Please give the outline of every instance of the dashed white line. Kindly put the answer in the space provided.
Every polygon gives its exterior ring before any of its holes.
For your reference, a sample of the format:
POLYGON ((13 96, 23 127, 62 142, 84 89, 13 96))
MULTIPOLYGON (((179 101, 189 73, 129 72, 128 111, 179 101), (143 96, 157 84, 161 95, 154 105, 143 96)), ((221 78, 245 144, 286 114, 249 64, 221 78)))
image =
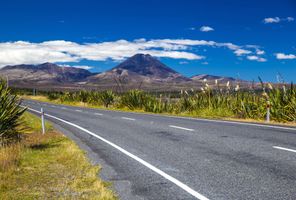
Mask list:
POLYGON ((102 116, 104 114, 100 113, 94 113, 94 115, 102 116))
POLYGON ((120 118, 127 120, 135 121, 135 119, 134 118, 122 117, 120 118))
POLYGON ((292 152, 296 153, 296 150, 282 147, 278 146, 273 146, 273 148, 283 150, 292 152))
POLYGON ((61 107, 61 109, 65 109, 64 110, 68 108, 64 107, 61 107))
POLYGON ((75 109, 77 110, 74 111, 81 112, 83 111, 81 110, 75 109))
MULTIPOLYGON (((135 155, 129 152, 121 147, 110 141, 86 129, 78 125, 62 119, 48 114, 45 114, 46 116, 72 126, 85 132, 93 136, 111 146, 127 156, 138 162, 153 171, 169 181, 173 183, 182 189, 196 198, 200 200, 209 200, 209 199, 191 188, 187 185, 173 177, 161 170, 149 163, 135 155)), ((41 112, 36 110, 29 108, 28 109, 35 112, 39 113, 41 112)))
MULTIPOLYGON (((128 113, 138 115, 147 115, 160 117, 164 117, 180 119, 191 120, 199 121, 214 122, 228 124, 235 124, 248 126, 263 127, 277 129, 289 130, 296 131, 296 128, 294 127, 288 127, 272 125, 251 123, 245 122, 232 121, 222 120, 207 119, 188 117, 177 116, 167 115, 162 115, 150 113, 149 114, 145 113, 139 113, 123 111, 115 111, 115 110, 112 112, 124 113, 128 113)), ((35 104, 33 101, 32 104, 35 104)), ((37 102, 36 104, 38 104, 37 102)), ((109 111, 108 109, 107 111, 109 111)))
POLYGON ((179 129, 190 131, 194 131, 194 129, 187 128, 173 125, 169 125, 169 127, 179 129))

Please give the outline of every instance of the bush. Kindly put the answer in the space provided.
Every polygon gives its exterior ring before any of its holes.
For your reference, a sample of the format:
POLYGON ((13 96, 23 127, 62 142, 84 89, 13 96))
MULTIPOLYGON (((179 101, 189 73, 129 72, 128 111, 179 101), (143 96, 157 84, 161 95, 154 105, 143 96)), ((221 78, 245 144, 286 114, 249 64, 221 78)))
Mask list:
POLYGON ((240 90, 238 83, 234 88, 228 83, 221 87, 218 83, 210 86, 205 82, 203 87, 198 91, 190 90, 177 93, 170 93, 168 97, 163 98, 161 93, 150 94, 140 90, 131 90, 122 94, 115 94, 111 91, 102 91, 104 92, 94 91, 66 92, 51 94, 47 94, 49 98, 53 99, 57 98, 62 102, 86 102, 93 105, 103 105, 108 108, 111 105, 116 108, 127 108, 131 110, 139 109, 147 112, 160 113, 189 114, 194 116, 225 117, 247 118, 264 120, 266 116, 267 104, 270 103, 271 107, 271 120, 281 122, 296 122, 296 89, 292 83, 289 88, 286 84, 277 84, 274 86, 268 83, 261 82, 261 88, 256 86, 250 89, 240 90))
POLYGON ((20 107, 21 102, 17 97, 16 95, 12 95, 10 94, 10 90, 6 87, 6 83, 2 80, 0 80, 0 144, 1 146, 5 144, 10 143, 14 141, 19 139, 19 129, 18 129, 21 122, 20 119, 21 115, 25 112, 26 109, 20 107))
POLYGON ((140 90, 131 90, 127 92, 121 97, 121 104, 126 107, 130 109, 131 110, 138 109, 142 109, 143 106, 147 96, 146 96, 144 92, 140 90))
POLYGON ((113 103, 115 96, 115 94, 110 90, 106 91, 102 91, 104 92, 100 93, 99 97, 101 101, 106 108, 110 106, 109 105, 113 103))

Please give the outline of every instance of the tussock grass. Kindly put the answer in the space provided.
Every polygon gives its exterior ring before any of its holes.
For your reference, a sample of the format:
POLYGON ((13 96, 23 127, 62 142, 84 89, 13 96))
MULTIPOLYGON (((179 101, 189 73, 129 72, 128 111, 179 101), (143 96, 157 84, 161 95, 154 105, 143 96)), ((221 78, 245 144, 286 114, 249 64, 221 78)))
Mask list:
POLYGON ((263 122, 267 115, 267 107, 270 106, 270 116, 271 122, 280 123, 295 124, 296 120, 296 89, 294 84, 281 84, 273 85, 269 83, 263 83, 261 80, 261 88, 252 86, 248 89, 241 90, 238 82, 235 86, 230 85, 229 82, 225 85, 220 85, 217 80, 214 85, 209 85, 205 79, 204 86, 199 89, 182 90, 177 94, 166 93, 162 94, 153 94, 139 90, 131 90, 124 93, 115 94, 110 91, 99 92, 97 91, 61 92, 50 92, 46 93, 47 99, 44 100, 44 97, 37 99, 39 100, 76 106, 81 106, 99 108, 105 108, 117 110, 143 112, 196 117, 225 119, 248 120, 263 122))
POLYGON ((100 180, 97 176, 101 167, 91 165, 84 152, 71 140, 54 130, 50 124, 46 123, 47 132, 44 136, 40 132, 40 122, 38 118, 26 112, 23 119, 26 127, 26 131, 23 135, 23 139, 18 143, 12 144, 6 147, 0 148, 0 195, 1 199, 99 199, 110 200, 116 199, 116 195, 110 190, 110 184, 100 180))

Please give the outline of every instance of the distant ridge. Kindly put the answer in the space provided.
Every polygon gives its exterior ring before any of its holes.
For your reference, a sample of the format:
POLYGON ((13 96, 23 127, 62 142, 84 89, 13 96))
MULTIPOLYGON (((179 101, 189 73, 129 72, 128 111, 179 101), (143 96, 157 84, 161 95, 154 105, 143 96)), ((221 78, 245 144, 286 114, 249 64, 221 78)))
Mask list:
MULTIPOLYGON (((188 78, 177 72, 161 62, 157 59, 148 54, 136 54, 111 69, 101 73, 92 73, 87 70, 78 68, 61 66, 51 63, 45 63, 37 65, 21 65, 7 66, 1 69, 0 70, 0 76, 4 77, 9 76, 10 85, 14 85, 18 87, 37 87, 46 89, 59 88, 76 89, 83 88, 99 90, 113 89, 118 91, 122 91, 130 89, 141 89, 155 91, 177 91, 182 89, 195 88, 200 88, 203 84, 205 78, 209 84, 214 84, 215 80, 222 84, 229 82, 236 82, 235 78, 203 74, 193 76, 188 78)), ((246 81, 239 81, 242 83, 249 83, 246 81)))
POLYGON ((39 65, 23 65, 7 66, 1 69, 0 70, 0 75, 4 76, 8 76, 10 81, 21 83, 26 83, 34 85, 35 84, 54 84, 73 83, 78 81, 82 81, 94 74, 87 70, 78 68, 58 66, 58 65, 51 63, 44 63, 39 65))

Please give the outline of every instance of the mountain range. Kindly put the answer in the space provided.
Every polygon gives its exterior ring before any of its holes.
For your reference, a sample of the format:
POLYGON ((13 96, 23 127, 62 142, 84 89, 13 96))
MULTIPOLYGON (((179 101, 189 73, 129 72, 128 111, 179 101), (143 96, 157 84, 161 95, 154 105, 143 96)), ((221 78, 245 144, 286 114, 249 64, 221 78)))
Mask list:
POLYGON ((139 88, 147 90, 178 90, 183 88, 194 87, 202 85, 202 81, 205 79, 210 83, 217 79, 220 83, 235 82, 235 78, 209 75, 197 75, 190 78, 184 76, 162 63, 157 59, 148 54, 135 54, 110 70, 100 73, 92 73, 87 70, 78 68, 61 66, 51 63, 45 63, 38 65, 21 65, 7 66, 0 69, 0 76, 9 78, 10 85, 13 85, 17 87, 35 87, 42 88, 65 87, 76 88, 77 86, 81 87, 105 89, 118 89, 122 90, 139 88))

